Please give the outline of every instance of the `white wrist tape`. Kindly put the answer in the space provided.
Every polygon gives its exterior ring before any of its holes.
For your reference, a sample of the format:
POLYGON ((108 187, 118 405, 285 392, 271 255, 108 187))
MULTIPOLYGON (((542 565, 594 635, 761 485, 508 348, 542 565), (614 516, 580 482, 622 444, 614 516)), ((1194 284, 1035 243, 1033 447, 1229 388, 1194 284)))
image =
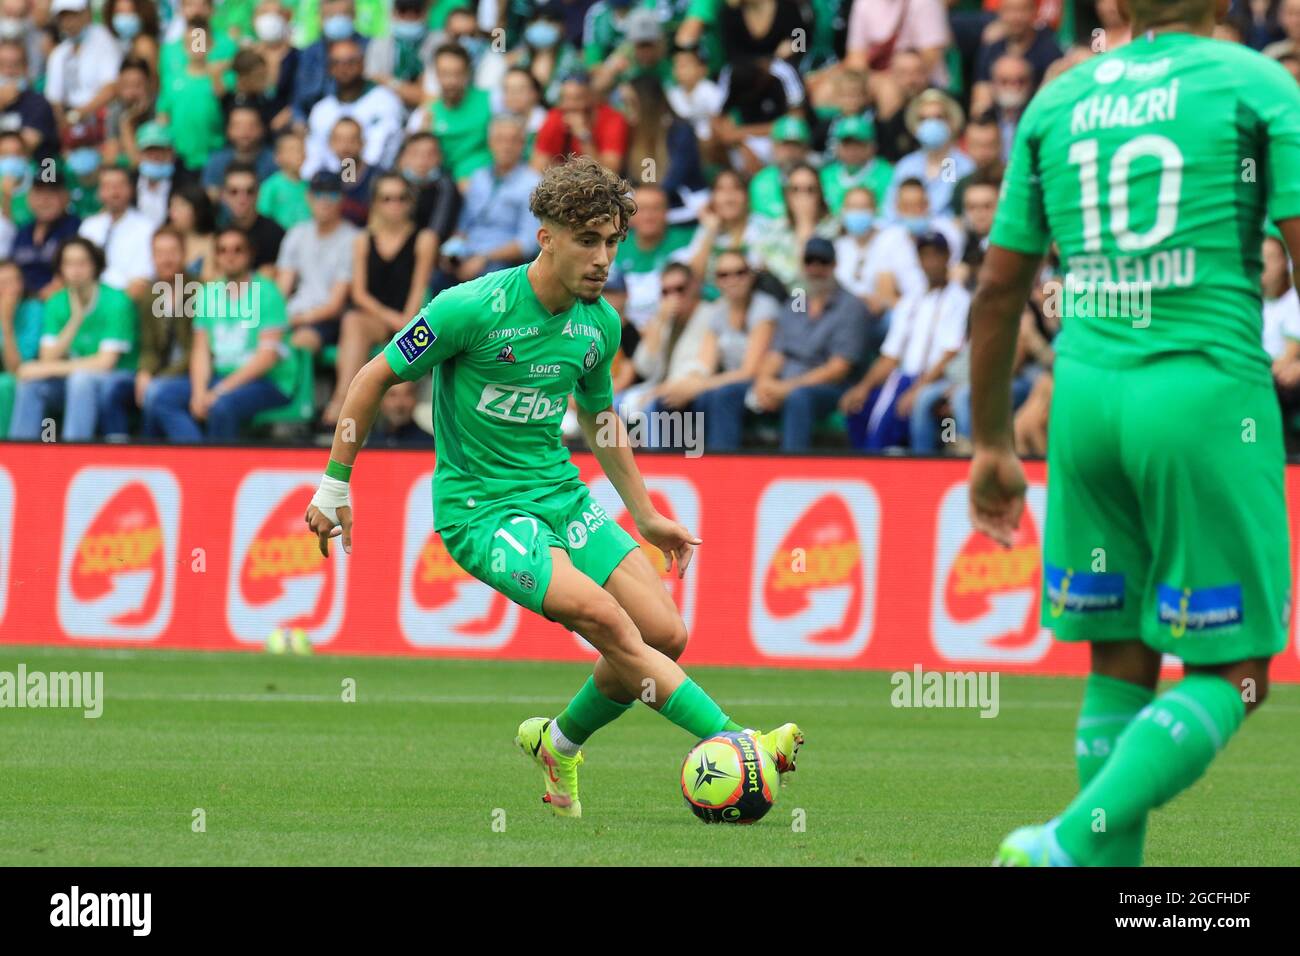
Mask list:
POLYGON ((324 475, 311 503, 335 525, 339 524, 337 509, 344 506, 350 506, 349 483, 324 475))

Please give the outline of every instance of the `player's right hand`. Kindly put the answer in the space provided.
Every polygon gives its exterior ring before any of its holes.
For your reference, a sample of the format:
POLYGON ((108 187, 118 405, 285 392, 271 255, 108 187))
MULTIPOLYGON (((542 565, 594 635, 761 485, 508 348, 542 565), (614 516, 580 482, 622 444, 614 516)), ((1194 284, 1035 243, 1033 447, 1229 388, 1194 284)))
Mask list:
POLYGON ((328 543, 331 538, 341 535, 344 552, 350 554, 351 548, 352 511, 350 506, 341 506, 337 508, 337 522, 332 520, 315 505, 310 505, 305 516, 306 522, 319 539, 319 547, 323 556, 329 557, 328 543))
POLYGON ((1005 547, 1011 547, 1023 512, 1026 481, 1020 461, 1012 450, 977 448, 973 455, 968 480, 971 522, 975 529, 987 535, 1005 547))

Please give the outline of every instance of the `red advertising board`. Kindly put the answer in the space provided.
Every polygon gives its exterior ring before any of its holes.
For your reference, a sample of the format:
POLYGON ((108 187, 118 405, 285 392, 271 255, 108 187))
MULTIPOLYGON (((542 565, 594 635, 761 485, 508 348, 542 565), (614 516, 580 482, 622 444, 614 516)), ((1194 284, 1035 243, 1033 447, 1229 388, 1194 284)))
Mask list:
MULTIPOLYGON (((595 654, 581 638, 509 602, 455 566, 432 529, 431 453, 366 450, 352 481, 356 522, 351 555, 336 545, 324 560, 301 520, 325 462, 322 450, 29 445, 13 444, 0 450, 0 643, 258 650, 275 627, 302 627, 320 653, 588 660, 595 654)), ((1027 465, 1031 485, 1021 531, 1013 548, 1003 549, 971 531, 967 517, 964 461, 706 455, 697 459, 644 455, 638 459, 654 501, 704 539, 685 580, 665 579, 692 635, 686 664, 895 669, 986 669, 1072 675, 1086 670, 1086 650, 1054 643, 1039 623, 1040 543, 1045 501, 1043 464, 1027 465)), ((629 531, 635 531, 614 490, 589 454, 575 459, 598 501, 629 531)), ((1275 680, 1300 681, 1293 620, 1291 643, 1274 665, 1275 680)), ((1297 501, 1300 468, 1288 470, 1291 502, 1297 501)))

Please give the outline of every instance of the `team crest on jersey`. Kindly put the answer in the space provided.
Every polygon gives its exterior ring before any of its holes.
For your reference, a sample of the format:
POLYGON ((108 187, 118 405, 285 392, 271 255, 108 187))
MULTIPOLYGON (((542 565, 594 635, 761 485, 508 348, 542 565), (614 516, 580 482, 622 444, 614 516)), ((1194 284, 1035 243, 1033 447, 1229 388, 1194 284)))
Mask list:
POLYGON ((436 341, 436 335, 431 329, 426 318, 422 314, 412 325, 395 340, 396 345, 408 364, 412 363, 421 355, 436 341))
POLYGON ((583 365, 584 371, 589 371, 595 366, 599 359, 599 353, 595 341, 592 340, 583 360, 583 365))
POLYGON ((497 353, 497 361, 513 364, 517 361, 511 345, 506 345, 497 353))

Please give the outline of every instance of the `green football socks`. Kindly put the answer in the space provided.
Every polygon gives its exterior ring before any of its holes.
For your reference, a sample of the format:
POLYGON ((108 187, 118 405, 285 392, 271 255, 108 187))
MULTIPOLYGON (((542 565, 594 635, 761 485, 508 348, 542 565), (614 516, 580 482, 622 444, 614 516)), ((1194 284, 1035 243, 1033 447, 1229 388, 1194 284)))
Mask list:
POLYGON ((616 719, 632 707, 634 701, 623 703, 612 700, 604 695, 597 689, 593 675, 588 677, 586 682, 560 714, 555 718, 561 732, 567 739, 577 745, 583 744, 597 730, 616 719))
POLYGON ((659 711, 661 715, 698 738, 707 738, 725 730, 743 729, 728 717, 710 697, 689 676, 664 702, 659 711))
POLYGON ((1080 865, 1104 865, 1114 840, 1130 839, 1132 829, 1140 826, 1147 813, 1176 796, 1199 778, 1244 720, 1245 706, 1236 687, 1218 676, 1192 674, 1141 710, 1117 738, 1113 752, 1054 823, 1054 833, 1059 846, 1080 865))
MULTIPOLYGON (((1087 681, 1076 728, 1076 763, 1081 791, 1095 777, 1115 749, 1118 738, 1129 723, 1156 696, 1150 688, 1101 674, 1091 674, 1087 681)), ((1094 865, 1107 866, 1140 866, 1142 861, 1147 819, 1144 813, 1140 821, 1133 827, 1120 831, 1112 831, 1104 845, 1099 845, 1094 865)))
MULTIPOLYGON (((576 745, 582 745, 597 730, 615 720, 632 707, 635 701, 624 703, 611 700, 599 691, 592 675, 555 720, 565 739, 576 745)), ((723 731, 741 731, 745 728, 724 714, 715 702, 693 681, 688 678, 669 698, 659 712, 674 723, 702 739, 723 731)))

